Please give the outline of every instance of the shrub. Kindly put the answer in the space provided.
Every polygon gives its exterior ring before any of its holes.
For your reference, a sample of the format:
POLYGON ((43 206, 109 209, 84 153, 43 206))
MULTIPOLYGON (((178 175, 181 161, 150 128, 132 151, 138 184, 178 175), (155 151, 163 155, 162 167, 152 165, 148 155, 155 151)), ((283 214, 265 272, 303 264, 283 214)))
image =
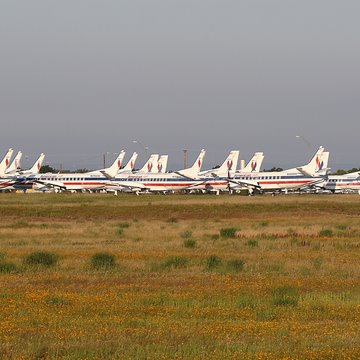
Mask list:
POLYGON ((51 295, 47 295, 44 300, 47 305, 68 305, 70 302, 68 300, 61 296, 51 295))
POLYGON ((118 237, 123 237, 124 233, 124 232, 123 228, 118 228, 116 233, 118 237))
POLYGON ((233 228, 224 228, 220 229, 220 236, 226 238, 234 238, 236 234, 237 229, 232 227, 233 228))
POLYGON ((189 259, 185 257, 179 256, 173 256, 175 257, 170 257, 166 259, 162 262, 162 267, 165 268, 185 268, 187 265, 189 261, 189 259))
POLYGON ((229 270, 236 271, 236 272, 241 271, 243 270, 244 266, 244 261, 240 259, 233 259, 228 261, 227 260, 226 266, 229 270))
POLYGON ((6 262, 0 262, 0 273, 13 273, 17 271, 17 267, 14 263, 6 262))
POLYGON ((340 230, 347 230, 348 226, 347 224, 339 224, 335 226, 337 227, 336 228, 340 230))
POLYGON ((220 266, 221 262, 221 258, 215 255, 211 255, 207 257, 205 261, 205 266, 207 270, 212 270, 220 266))
POLYGON ((274 305, 279 306, 294 306, 298 305, 299 299, 300 297, 297 289, 293 287, 287 286, 284 286, 273 289, 272 296, 272 301, 274 305))
POLYGON ((108 269, 112 268, 116 266, 116 260, 114 255, 108 253, 102 252, 101 253, 97 253, 92 256, 91 259, 91 267, 95 269, 108 269))
POLYGON ((323 229, 319 231, 318 235, 322 237, 331 237, 333 235, 333 231, 330 229, 323 229))
POLYGON ((220 237, 220 235, 218 234, 213 234, 211 237, 212 240, 218 240, 220 237))
POLYGON ((170 217, 167 221, 169 223, 177 223, 178 221, 178 219, 174 217, 170 217))
POLYGON ((319 270, 323 262, 323 259, 319 257, 315 258, 312 261, 312 263, 315 269, 318 270, 319 270))
POLYGON ((185 231, 181 233, 180 232, 180 237, 184 239, 188 239, 192 237, 192 231, 188 230, 185 231))
POLYGON ((120 228, 125 229, 123 228, 127 228, 131 225, 129 223, 125 222, 126 223, 121 223, 117 224, 117 227, 120 228))
POLYGON ((42 251, 38 251, 40 252, 34 252, 29 255, 25 257, 24 262, 26 265, 35 266, 39 266, 50 267, 55 266, 57 262, 59 257, 55 254, 50 252, 42 251))
POLYGON ((185 241, 184 239, 183 246, 186 248, 194 248, 196 245, 196 241, 193 239, 186 239, 185 241))
POLYGON ((258 241, 255 239, 249 239, 246 243, 247 246, 252 247, 257 247, 258 245, 258 241))

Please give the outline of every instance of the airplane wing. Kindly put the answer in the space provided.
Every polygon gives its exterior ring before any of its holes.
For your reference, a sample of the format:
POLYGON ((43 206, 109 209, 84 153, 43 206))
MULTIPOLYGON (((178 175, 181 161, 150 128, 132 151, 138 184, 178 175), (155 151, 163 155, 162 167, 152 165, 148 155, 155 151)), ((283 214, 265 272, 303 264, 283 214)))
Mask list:
POLYGON ((240 186, 249 187, 253 187, 259 189, 261 189, 261 187, 258 183, 257 181, 252 181, 228 179, 223 179, 225 180, 231 184, 235 184, 240 186))
POLYGON ((100 171, 106 178, 110 180, 114 178, 110 175, 104 170, 100 170, 100 171))
POLYGON ((305 176, 309 177, 313 177, 315 176, 311 174, 305 170, 301 167, 297 167, 296 169, 302 174, 305 176))
POLYGON ((189 190, 195 188, 199 186, 205 185, 209 180, 204 180, 206 181, 197 182, 190 185, 185 188, 185 190, 189 190))
POLYGON ((307 183, 299 187, 299 189, 312 188, 312 187, 319 188, 319 186, 316 186, 327 180, 327 177, 321 177, 323 178, 318 178, 315 180, 307 183))
POLYGON ((186 179, 190 180, 195 181, 196 179, 185 175, 178 171, 174 171, 174 173, 184 178, 185 179, 186 179))
POLYGON ((144 190, 148 189, 148 187, 139 182, 110 182, 106 184, 106 188, 113 190, 121 190, 125 188, 126 189, 134 191, 140 190, 144 190))
POLYGON ((62 182, 58 181, 49 181, 39 180, 35 180, 33 181, 42 185, 44 185, 50 188, 57 188, 63 190, 67 190, 67 188, 62 182))

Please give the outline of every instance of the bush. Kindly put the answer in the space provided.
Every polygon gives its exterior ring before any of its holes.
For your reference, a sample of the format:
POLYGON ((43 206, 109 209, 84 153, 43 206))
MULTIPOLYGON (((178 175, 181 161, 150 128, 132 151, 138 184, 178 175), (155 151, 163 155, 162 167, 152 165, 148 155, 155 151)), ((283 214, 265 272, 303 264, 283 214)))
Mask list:
POLYGON ((192 231, 188 230, 185 231, 181 233, 180 232, 180 237, 184 239, 188 239, 192 237, 192 231))
POLYGON ((281 287, 275 288, 272 293, 272 301, 274 305, 279 306, 294 306, 298 305, 299 299, 300 297, 297 289, 293 287, 287 286, 283 286, 281 287))
POLYGON ((13 273, 17 271, 17 267, 14 263, 6 262, 0 262, 0 273, 13 273))
POLYGON ((189 261, 189 259, 185 257, 179 256, 176 256, 165 259, 162 263, 162 267, 165 268, 185 268, 187 265, 189 261))
POLYGON ((194 248, 196 245, 196 241, 193 239, 186 239, 185 241, 184 239, 183 246, 186 248, 194 248))
POLYGON ((117 224, 117 227, 120 228, 124 229, 129 227, 131 225, 129 223, 125 222, 126 223, 121 223, 117 224))
POLYGON ((44 300, 47 305, 67 305, 71 303, 65 298, 61 296, 51 295, 47 295, 44 300))
POLYGON ((323 262, 323 259, 319 257, 315 258, 312 261, 312 263, 315 269, 318 270, 319 270, 323 262))
POLYGON ((234 238, 236 234, 237 229, 235 228, 224 228, 220 229, 220 236, 226 238, 234 238))
POLYGON ((55 266, 57 262, 59 257, 55 254, 50 252, 42 251, 38 251, 40 252, 34 252, 24 258, 24 262, 26 265, 35 266, 39 266, 50 267, 55 266))
POLYGON ((330 229, 323 229, 319 231, 318 235, 321 237, 331 237, 333 235, 333 231, 330 229))
POLYGON ((258 245, 258 241, 255 239, 249 239, 246 244, 247 246, 252 247, 257 247, 258 245))
POLYGON ((240 259, 234 259, 227 261, 226 266, 229 270, 235 271, 237 272, 243 270, 244 266, 244 261, 240 259))
POLYGON ((178 221, 178 219, 174 217, 170 217, 167 221, 169 223, 177 223, 178 221))
POLYGON ((206 258, 205 262, 205 266, 207 270, 212 270, 220 266, 221 262, 221 258, 215 255, 210 255, 210 256, 206 258))
POLYGON ((102 252, 103 253, 98 253, 94 254, 91 258, 91 267, 95 269, 108 269, 112 268, 116 266, 116 260, 114 255, 108 253, 102 252))
POLYGON ((347 230, 348 226, 347 224, 339 224, 335 226, 337 227, 336 228, 340 230, 347 230))

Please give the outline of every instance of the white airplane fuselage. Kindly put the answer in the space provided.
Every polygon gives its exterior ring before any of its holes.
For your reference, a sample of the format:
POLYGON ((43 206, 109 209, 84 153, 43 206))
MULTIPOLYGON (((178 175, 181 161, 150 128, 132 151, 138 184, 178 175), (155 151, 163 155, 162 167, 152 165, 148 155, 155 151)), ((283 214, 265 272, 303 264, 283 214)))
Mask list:
MULTIPOLYGON (((318 181, 320 182, 323 178, 315 176, 314 177, 301 174, 282 172, 259 172, 257 173, 237 173, 231 181, 238 181, 241 188, 249 187, 254 186, 261 190, 266 191, 273 191, 295 189, 299 189, 318 181)), ((234 184, 232 183, 231 187, 233 187, 234 184)), ((236 183, 235 186, 236 189, 236 183)))
POLYGON ((360 175, 358 174, 347 174, 338 176, 334 175, 330 175, 324 182, 319 184, 319 186, 326 190, 329 190, 333 192, 341 192, 349 190, 359 191, 360 189, 360 175))
POLYGON ((108 182, 108 189, 116 190, 145 191, 176 191, 188 189, 196 184, 201 182, 201 180, 191 179, 174 173, 156 174, 142 174, 133 174, 125 176, 117 175, 117 177, 108 182))
POLYGON ((95 171, 90 173, 79 173, 57 174, 52 173, 46 174, 40 174, 33 177, 32 180, 39 183, 40 185, 42 184, 49 188, 57 188, 71 191, 94 190, 99 190, 105 188, 106 184, 108 180, 104 175, 99 172, 95 171))

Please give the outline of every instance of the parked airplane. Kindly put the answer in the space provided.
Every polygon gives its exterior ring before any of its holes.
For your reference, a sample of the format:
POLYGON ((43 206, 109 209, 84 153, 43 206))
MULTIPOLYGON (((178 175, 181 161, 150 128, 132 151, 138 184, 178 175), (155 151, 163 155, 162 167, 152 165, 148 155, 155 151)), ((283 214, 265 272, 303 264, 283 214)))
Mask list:
POLYGON ((13 188, 17 190, 21 190, 25 191, 32 188, 34 185, 34 176, 35 176, 40 173, 39 172, 45 158, 45 154, 41 153, 38 159, 36 160, 31 168, 27 170, 21 170, 17 171, 14 175, 16 176, 16 181, 13 186, 13 188))
POLYGON ((278 172, 239 173, 237 173, 233 179, 229 179, 230 187, 235 190, 246 188, 251 195, 256 188, 261 192, 267 191, 276 192, 284 191, 286 192, 290 189, 298 190, 308 186, 317 184, 324 180, 324 175, 323 170, 327 165, 329 155, 326 151, 324 155, 324 148, 321 146, 308 164, 303 166, 278 172))
POLYGON ((125 155, 125 151, 121 151, 118 156, 110 167, 105 169, 83 173, 68 173, 56 174, 52 173, 42 174, 27 179, 33 181, 43 186, 42 189, 40 185, 34 188, 40 190, 47 188, 53 188, 59 191, 63 190, 66 191, 84 191, 86 190, 91 191, 105 188, 107 182, 108 182, 107 178, 103 175, 103 171, 112 176, 116 175, 121 166, 121 163, 125 155))
POLYGON ((264 153, 262 152, 256 152, 244 168, 239 170, 238 172, 241 173, 247 173, 256 172, 260 172, 261 167, 264 159, 264 153))
POLYGON ((0 177, 2 177, 6 176, 6 171, 8 168, 10 164, 10 160, 13 153, 13 149, 11 148, 10 148, 2 160, 0 164, 0 177))
POLYGON ((15 157, 14 159, 6 170, 5 173, 8 174, 12 174, 16 173, 19 168, 20 168, 20 164, 22 156, 22 152, 20 150, 15 157))
POLYGON ((9 166, 11 157, 13 153, 13 149, 10 148, 0 163, 0 189, 1 191, 6 189, 10 187, 15 183, 16 179, 15 175, 7 174, 6 172, 9 166))
POLYGON ((119 174, 114 178, 106 172, 103 173, 109 178, 107 189, 111 191, 131 191, 138 194, 142 192, 150 192, 154 191, 159 192, 177 191, 187 189, 204 181, 196 179, 196 178, 201 168, 205 154, 205 150, 201 150, 199 155, 192 167, 175 172, 167 173, 156 173, 158 174, 147 173, 119 174))
POLYGON ((156 171, 156 167, 158 162, 159 156, 159 154, 151 154, 149 159, 148 159, 144 165, 140 170, 136 171, 137 174, 144 173, 152 173, 156 171))
POLYGON ((139 155, 135 152, 134 152, 128 162, 124 167, 119 169, 117 173, 118 174, 132 173, 134 169, 135 163, 138 156, 139 155))
POLYGON ((239 156, 239 151, 233 149, 229 154, 220 167, 200 172, 197 179, 202 181, 199 185, 192 187, 191 191, 199 190, 203 192, 214 192, 219 196, 220 191, 224 191, 228 189, 229 184, 226 178, 233 176, 235 174, 239 156))
POLYGON ((168 160, 168 155, 161 155, 157 163, 157 164, 156 168, 153 168, 152 171, 154 173, 166 173, 167 166, 168 160))
POLYGON ((349 174, 339 175, 330 175, 322 182, 317 185, 318 188, 326 190, 329 190, 334 193, 338 192, 357 191, 360 195, 360 172, 354 172, 349 174))

